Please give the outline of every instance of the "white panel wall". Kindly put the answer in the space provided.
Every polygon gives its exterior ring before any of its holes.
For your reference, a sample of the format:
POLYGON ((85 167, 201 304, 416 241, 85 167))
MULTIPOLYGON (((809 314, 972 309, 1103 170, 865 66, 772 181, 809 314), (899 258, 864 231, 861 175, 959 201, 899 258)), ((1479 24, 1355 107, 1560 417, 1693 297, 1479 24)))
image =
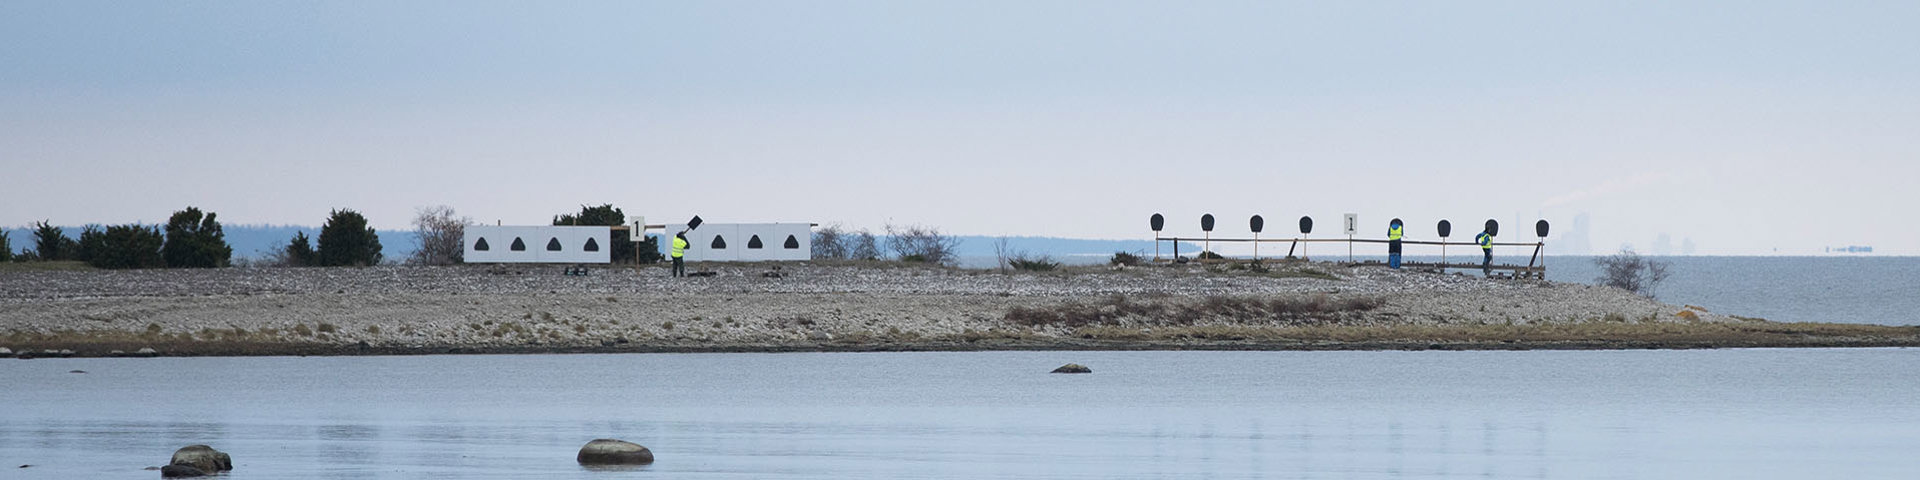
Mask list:
POLYGON ((611 263, 611 228, 604 226, 467 226, 464 233, 465 263, 611 263), (524 244, 524 250, 513 250, 512 245, 517 238, 524 244), (589 239, 598 247, 596 251, 586 251, 589 239), (485 239, 487 250, 477 250, 481 239, 485 239), (558 243, 559 250, 550 250, 551 243, 558 243))
MULTIPOLYGON (((686 233, 691 247, 685 254, 686 261, 803 261, 811 259, 811 225, 806 223, 721 224, 708 222, 696 230, 686 233), (791 234, 796 240, 797 248, 785 248, 785 241, 791 234), (761 239, 761 249, 750 248, 751 241, 756 234, 761 239), (726 248, 722 249, 711 248, 716 237, 724 240, 726 248)), ((661 246, 670 248, 671 235, 686 229, 684 223, 666 226, 661 246)))

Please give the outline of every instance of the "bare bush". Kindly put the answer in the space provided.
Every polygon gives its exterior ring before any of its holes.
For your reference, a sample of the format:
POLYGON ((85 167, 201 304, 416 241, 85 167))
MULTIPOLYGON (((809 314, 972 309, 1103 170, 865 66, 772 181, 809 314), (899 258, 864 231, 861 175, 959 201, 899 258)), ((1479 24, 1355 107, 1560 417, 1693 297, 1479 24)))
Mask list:
POLYGON ((419 247, 408 260, 408 263, 423 265, 449 265, 463 262, 464 248, 464 227, 472 223, 469 217, 458 217, 452 207, 443 206, 421 207, 416 210, 416 216, 412 222, 416 229, 419 247))
POLYGON ((1134 253, 1121 251, 1115 253, 1110 257, 1109 264, 1117 266, 1140 266, 1144 261, 1141 253, 1134 253))
POLYGON ((852 241, 852 245, 849 250, 849 258, 856 260, 878 260, 880 256, 877 239, 870 231, 863 229, 854 234, 852 241))
POLYGON ((811 257, 816 259, 831 260, 877 260, 880 256, 877 246, 877 238, 865 228, 857 231, 847 229, 839 224, 833 224, 820 229, 813 234, 811 257))
POLYGON ((900 261, 921 262, 944 265, 950 265, 958 261, 956 253, 960 240, 942 233, 937 228, 917 225, 899 226, 889 224, 884 227, 888 235, 887 246, 900 261))
POLYGON ((832 224, 820 228, 812 234, 811 257, 815 259, 830 260, 843 260, 849 258, 852 236, 838 224, 832 224))
POLYGON ((1595 281, 1602 285, 1616 287, 1637 294, 1653 298, 1657 286, 1669 277, 1669 263, 1651 260, 1641 256, 1630 248, 1624 248, 1614 255, 1594 259, 1595 264, 1601 268, 1601 274, 1595 281))
POLYGON ((1008 273, 1010 256, 1014 254, 1010 247, 1010 242, 1008 238, 1004 237, 1000 237, 995 240, 994 246, 997 268, 1001 274, 1008 273))

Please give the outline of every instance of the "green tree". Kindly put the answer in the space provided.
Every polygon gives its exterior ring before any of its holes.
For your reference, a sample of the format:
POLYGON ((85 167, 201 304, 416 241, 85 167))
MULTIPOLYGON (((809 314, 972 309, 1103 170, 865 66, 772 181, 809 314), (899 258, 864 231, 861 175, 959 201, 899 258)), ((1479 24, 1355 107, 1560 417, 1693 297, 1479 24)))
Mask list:
POLYGON ((87 252, 87 263, 97 268, 109 269, 156 268, 166 266, 161 253, 164 237, 159 227, 148 227, 135 224, 109 226, 103 231, 96 228, 87 228, 82 234, 81 243, 87 252))
MULTIPOLYGON (((614 230, 611 235, 612 248, 610 255, 612 263, 633 263, 637 260, 641 263, 655 263, 661 260, 657 237, 647 237, 636 243, 632 238, 631 231, 614 230), (637 247, 639 256, 635 257, 637 247)), ((553 225, 624 226, 626 219, 622 210, 610 204, 595 207, 583 206, 578 214, 563 214, 555 216, 553 225)))
POLYGON ((56 261, 71 260, 78 249, 78 244, 75 240, 65 236, 62 228, 50 225, 49 221, 44 220, 35 224, 34 234, 36 251, 40 260, 49 261, 56 261))
POLYGON ((172 214, 166 226, 166 237, 162 252, 166 265, 173 268, 212 268, 225 266, 230 262, 232 249, 224 239, 224 234, 215 213, 202 211, 192 206, 172 214))
POLYGON ((103 252, 107 248, 104 242, 104 233, 99 225, 86 225, 83 229, 75 248, 70 256, 72 260, 91 263, 96 252, 103 252))
POLYGON ((284 249, 284 259, 286 266, 302 267, 315 266, 317 255, 308 237, 301 231, 296 234, 284 249))
POLYGON ((366 218, 359 213, 349 209, 333 210, 329 219, 322 228, 318 239, 317 260, 319 266, 366 266, 379 264, 382 259, 381 246, 376 231, 368 225, 366 218))
POLYGON ((9 232, 0 229, 0 262, 12 261, 13 255, 10 243, 9 232))

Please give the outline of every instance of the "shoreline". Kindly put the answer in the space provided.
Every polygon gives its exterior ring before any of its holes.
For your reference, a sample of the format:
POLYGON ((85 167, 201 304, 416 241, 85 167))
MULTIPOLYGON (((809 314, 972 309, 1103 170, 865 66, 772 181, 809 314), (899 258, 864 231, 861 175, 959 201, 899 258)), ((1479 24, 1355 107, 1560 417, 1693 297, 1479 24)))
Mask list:
POLYGON ((1282 262, 1259 268, 1237 265, 1068 268, 1060 272, 1012 274, 881 262, 708 264, 716 277, 667 279, 664 267, 599 267, 586 277, 561 276, 561 266, 477 265, 426 267, 0 272, 0 347, 20 351, 71 350, 73 356, 100 357, 152 348, 158 356, 360 355, 1061 350, 1541 350, 1892 347, 1920 346, 1920 326, 1771 322, 1667 304, 1610 288, 1532 280, 1512 281, 1317 262, 1282 262))

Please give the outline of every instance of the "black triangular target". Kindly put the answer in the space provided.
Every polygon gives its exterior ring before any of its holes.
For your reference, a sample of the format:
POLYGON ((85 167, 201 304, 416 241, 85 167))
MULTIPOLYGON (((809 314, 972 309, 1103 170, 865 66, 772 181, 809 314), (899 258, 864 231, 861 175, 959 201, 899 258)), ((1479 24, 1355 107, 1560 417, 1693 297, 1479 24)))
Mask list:
POLYGON ((716 235, 710 245, 710 248, 715 249, 726 249, 726 243, 722 237, 716 235))
POLYGON ((597 242, 597 239, 589 238, 582 249, 587 252, 596 252, 601 250, 597 242))
POLYGON ((763 243, 757 235, 753 235, 750 239, 747 245, 747 248, 752 249, 759 249, 763 248, 763 243))
POLYGON ((474 246, 474 250, 479 251, 487 251, 491 248, 485 238, 479 238, 474 246))
POLYGON ((546 246, 546 251, 562 251, 562 246, 560 242, 558 242, 557 238, 550 238, 550 240, 546 246))
POLYGON ((789 249, 799 249, 799 243, 795 235, 789 235, 786 239, 784 243, 784 248, 789 249))
POLYGON ((510 250, 515 251, 526 251, 526 246, 520 237, 516 237, 510 246, 510 250))

